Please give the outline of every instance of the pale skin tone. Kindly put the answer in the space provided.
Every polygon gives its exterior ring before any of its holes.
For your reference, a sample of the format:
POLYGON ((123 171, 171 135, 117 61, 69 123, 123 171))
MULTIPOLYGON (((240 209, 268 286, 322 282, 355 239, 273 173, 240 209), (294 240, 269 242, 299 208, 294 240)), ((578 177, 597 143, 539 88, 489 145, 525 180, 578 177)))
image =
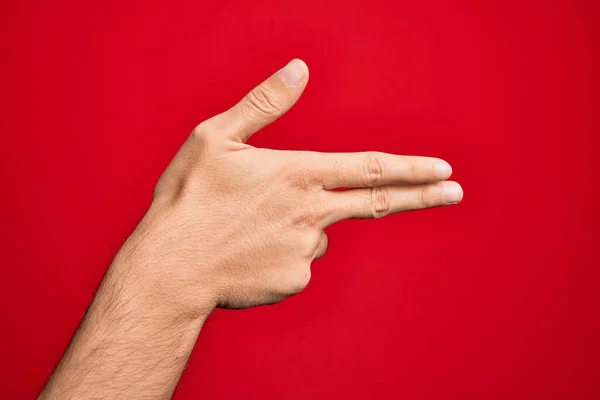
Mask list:
POLYGON ((198 125, 176 155, 158 182, 150 209, 116 256, 70 345, 39 399, 167 399, 171 397, 204 321, 215 307, 243 308, 276 303, 303 290, 309 282, 311 262, 325 253, 328 244, 323 229, 340 220, 352 218, 376 218, 403 211, 454 204, 462 201, 462 189, 457 183, 448 181, 451 171, 449 164, 438 158, 403 156, 376 152, 354 153, 322 153, 303 151, 281 151, 257 148, 244 144, 249 137, 288 111, 299 98, 308 81, 308 69, 302 61, 294 60, 253 90, 231 109, 198 125))

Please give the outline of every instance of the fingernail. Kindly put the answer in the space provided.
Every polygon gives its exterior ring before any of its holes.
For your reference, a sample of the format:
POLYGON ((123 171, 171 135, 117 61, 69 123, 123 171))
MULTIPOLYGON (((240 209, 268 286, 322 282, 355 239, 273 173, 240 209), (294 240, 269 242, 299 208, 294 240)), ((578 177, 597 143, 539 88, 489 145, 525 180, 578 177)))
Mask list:
POLYGON ((435 164, 434 168, 436 176, 439 179, 446 179, 451 176, 452 171, 451 166, 445 163, 437 163, 439 164, 435 164))
POLYGON ((303 62, 297 59, 294 59, 287 64, 279 73, 281 78, 290 86, 295 86, 302 82, 305 76, 305 70, 303 62))
POLYGON ((463 197, 463 193, 462 189, 460 185, 454 182, 448 182, 443 189, 443 200, 448 204, 453 204, 457 203, 461 201, 463 197))

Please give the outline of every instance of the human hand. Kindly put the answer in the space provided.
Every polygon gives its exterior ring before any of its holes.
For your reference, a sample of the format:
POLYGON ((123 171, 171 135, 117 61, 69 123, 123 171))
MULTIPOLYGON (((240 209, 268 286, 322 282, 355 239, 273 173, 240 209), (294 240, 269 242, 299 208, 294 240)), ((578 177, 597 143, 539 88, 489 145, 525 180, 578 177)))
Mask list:
POLYGON ((129 271, 154 288, 152 293, 162 301, 174 303, 192 313, 207 313, 215 307, 240 308, 276 303, 304 289, 311 278, 310 262, 326 253, 327 238, 323 231, 326 226, 346 218, 376 218, 402 211, 459 203, 462 198, 462 189, 457 183, 445 181, 451 174, 451 168, 445 161, 434 158, 403 156, 375 152, 330 154, 304 151, 281 151, 257 148, 244 143, 250 136, 282 115, 298 100, 308 81, 308 69, 301 60, 293 60, 283 69, 254 89, 232 108, 198 125, 172 161, 157 184, 151 209, 123 247, 116 260, 127 260, 129 271))

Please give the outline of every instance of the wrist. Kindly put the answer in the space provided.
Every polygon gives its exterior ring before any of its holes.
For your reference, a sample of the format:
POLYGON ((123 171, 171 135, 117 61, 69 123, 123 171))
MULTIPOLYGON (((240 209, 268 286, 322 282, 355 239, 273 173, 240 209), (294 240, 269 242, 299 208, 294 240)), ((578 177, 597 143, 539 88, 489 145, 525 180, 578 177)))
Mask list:
POLYGON ((155 382, 175 382, 182 370, 206 318, 212 309, 209 303, 192 306, 182 300, 165 284, 166 280, 160 277, 151 270, 143 268, 146 264, 142 258, 130 257, 121 251, 110 266, 70 346, 40 398, 67 398, 115 397, 134 398, 142 389, 155 391, 153 398, 170 398, 174 384, 155 386, 155 382), (136 377, 125 385, 120 384, 131 377, 136 377), (118 396, 110 395, 119 392, 118 396))
POLYGON ((175 273, 169 265, 163 265, 159 261, 150 259, 138 254, 127 254, 127 248, 124 246, 115 259, 109 269, 105 278, 106 283, 118 288, 120 293, 117 295, 131 308, 151 309, 163 315, 168 315, 172 322, 203 322, 216 306, 216 302, 208 291, 197 290, 195 293, 191 293, 184 278, 175 273))

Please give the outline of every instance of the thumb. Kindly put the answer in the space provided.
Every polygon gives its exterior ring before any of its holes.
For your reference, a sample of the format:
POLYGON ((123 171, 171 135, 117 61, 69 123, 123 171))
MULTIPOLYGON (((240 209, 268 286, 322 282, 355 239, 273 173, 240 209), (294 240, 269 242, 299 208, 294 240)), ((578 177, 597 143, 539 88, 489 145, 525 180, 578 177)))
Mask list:
POLYGON ((308 81, 308 68, 302 60, 292 59, 287 65, 251 91, 239 102, 229 110, 214 118, 218 118, 232 140, 244 142, 256 132, 276 120, 291 108, 300 97, 308 81))

